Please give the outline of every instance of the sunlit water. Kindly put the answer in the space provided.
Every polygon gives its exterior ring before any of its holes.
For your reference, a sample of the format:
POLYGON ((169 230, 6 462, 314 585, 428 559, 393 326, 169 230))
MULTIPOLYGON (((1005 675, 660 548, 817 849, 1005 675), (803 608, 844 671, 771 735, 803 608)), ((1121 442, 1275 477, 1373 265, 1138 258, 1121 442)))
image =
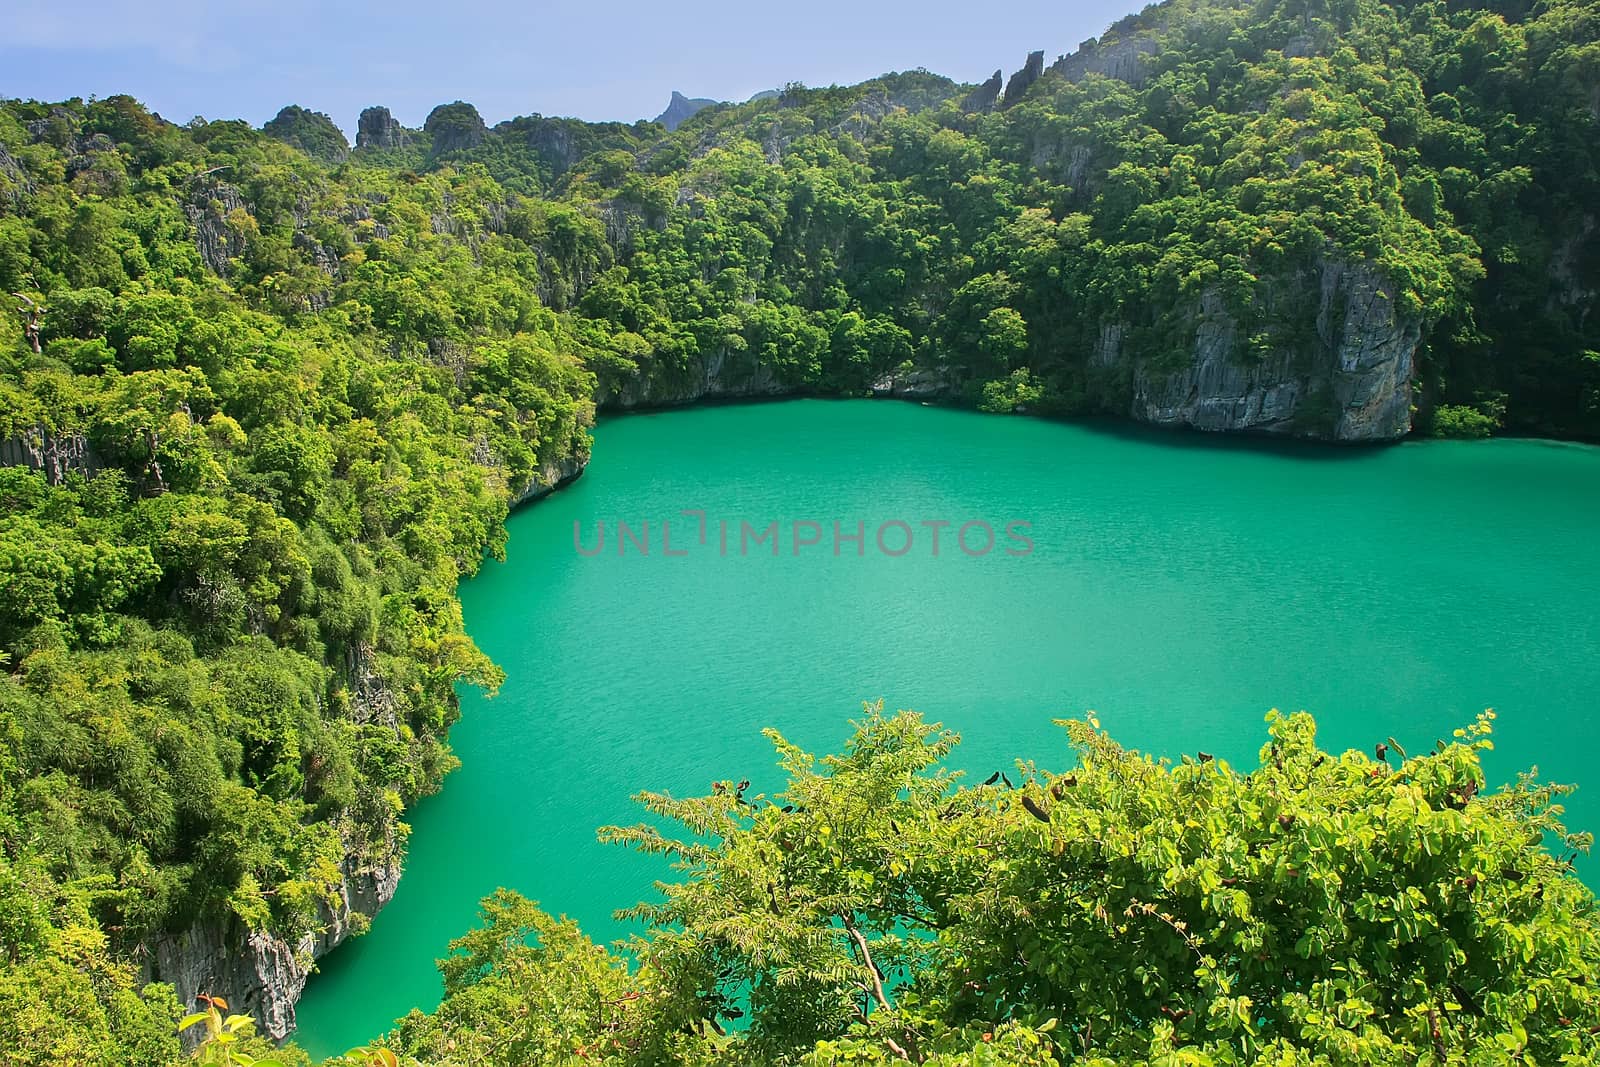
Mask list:
MULTIPOLYGON (((326 959, 299 1006, 300 1042, 320 1056, 369 1040, 411 1007, 433 1008, 441 991, 433 960, 475 922, 477 901, 500 885, 517 889, 606 941, 629 933, 610 913, 649 895, 659 866, 594 839, 596 826, 639 819, 629 795, 643 788, 702 793, 718 777, 776 787, 766 725, 814 749, 836 749, 866 699, 918 710, 964 734, 955 762, 984 773, 1021 756, 1058 768, 1070 759, 1054 719, 1093 709, 1123 743, 1170 755, 1205 747, 1237 762, 1254 760, 1269 707, 1314 711, 1326 745, 1367 749, 1390 734, 1417 752, 1491 705, 1500 712, 1492 781, 1535 763, 1546 777, 1585 784, 1568 808, 1575 829, 1600 827, 1596 695, 1600 690, 1600 448, 1517 440, 1341 450, 986 416, 891 402, 793 402, 626 416, 600 426, 591 470, 574 486, 512 516, 507 560, 462 587, 468 630, 509 675, 497 698, 470 696, 451 740, 464 766, 409 816, 415 829, 400 892, 367 934, 326 959), (976 519, 996 530, 995 549, 970 557, 954 543, 958 526, 976 519), (650 555, 617 554, 616 521, 650 525, 650 555), (781 522, 782 548, 739 551, 740 522, 758 529, 781 522), (884 555, 874 533, 898 520, 916 537, 905 556, 884 555), (796 521, 819 523, 822 544, 792 550, 796 521), (866 523, 865 556, 846 541, 834 555, 834 522, 847 534, 866 523), (590 559, 574 550, 574 522, 591 552, 603 521, 606 550, 590 559), (1007 522, 1028 522, 1032 553, 1004 535, 1007 522), (935 557, 926 521, 948 521, 935 557), (674 558, 662 555, 660 522, 670 523, 674 558), (705 511, 709 529, 701 546, 697 521, 680 511, 705 511), (718 520, 731 523, 727 555, 719 553, 718 520)), ((906 531, 890 526, 883 543, 899 551, 906 531)), ((983 528, 971 527, 967 547, 984 548, 983 528)))

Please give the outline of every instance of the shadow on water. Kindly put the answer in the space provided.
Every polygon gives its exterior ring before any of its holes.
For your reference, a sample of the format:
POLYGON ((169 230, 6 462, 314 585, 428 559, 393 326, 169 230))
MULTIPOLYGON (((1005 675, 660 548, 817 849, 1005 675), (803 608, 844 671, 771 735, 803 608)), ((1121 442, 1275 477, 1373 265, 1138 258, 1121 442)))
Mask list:
POLYGON ((1134 422, 1112 416, 1038 416, 1044 420, 1073 427, 1124 442, 1187 452, 1202 450, 1224 453, 1261 453, 1300 460, 1341 461, 1369 461, 1396 445, 1416 439, 1410 437, 1392 441, 1336 442, 1261 432, 1211 432, 1184 426, 1161 426, 1134 422))
MULTIPOLYGON (((779 406, 796 403, 856 404, 870 401, 922 407, 973 419, 996 419, 1014 417, 1075 428, 1129 443, 1193 452, 1199 449, 1223 453, 1262 453, 1296 459, 1332 461, 1369 460, 1398 444, 1419 442, 1420 438, 1408 437, 1395 440, 1335 442, 1259 431, 1210 432, 1185 425, 1173 426, 1142 423, 1112 415, 1064 415, 1048 414, 996 415, 955 403, 927 401, 909 397, 874 396, 869 398, 798 392, 789 395, 707 398, 685 404, 644 406, 624 409, 606 408, 597 413, 596 428, 623 420, 678 413, 691 409, 754 406, 779 406)), ((1566 445, 1570 442, 1549 441, 1553 445, 1566 445)))

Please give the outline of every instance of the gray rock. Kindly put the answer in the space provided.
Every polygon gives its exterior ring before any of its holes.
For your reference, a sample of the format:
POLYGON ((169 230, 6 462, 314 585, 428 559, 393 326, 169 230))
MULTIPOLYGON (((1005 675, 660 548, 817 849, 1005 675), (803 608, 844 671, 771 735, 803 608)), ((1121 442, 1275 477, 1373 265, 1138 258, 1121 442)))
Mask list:
POLYGON ((199 177, 193 185, 190 195, 184 206, 185 213, 195 231, 195 242, 203 262, 218 275, 226 277, 231 269, 230 260, 243 254, 246 240, 227 223, 228 216, 237 209, 249 210, 240 191, 226 182, 199 177))
POLYGON ((1283 49, 1283 55, 1287 58, 1306 58, 1317 54, 1318 48, 1315 38, 1309 35, 1297 35, 1286 42, 1283 49))
POLYGON ((0 440, 0 466, 24 466, 44 473, 50 485, 60 485, 69 473, 75 472, 90 478, 101 469, 103 464, 82 432, 52 433, 36 426, 8 439, 0 440))
POLYGON ((412 133, 395 120, 387 107, 375 106, 364 109, 359 116, 356 147, 384 150, 403 148, 415 141, 412 133))
POLYGON ((1560 241, 1552 251, 1550 261, 1550 272, 1553 283, 1553 299, 1560 304, 1583 307, 1593 301, 1598 293, 1585 287, 1585 272, 1580 268, 1596 228, 1596 216, 1585 214, 1576 226, 1568 226, 1566 237, 1560 241))
POLYGON ((1076 52, 1058 59, 1049 69, 1062 75, 1069 81, 1079 81, 1089 74, 1097 74, 1136 85, 1142 84, 1148 72, 1151 58, 1161 50, 1152 30, 1129 37, 1098 41, 1091 39, 1083 43, 1076 52))
POLYGON ((627 409, 678 406, 703 400, 744 399, 783 396, 797 391, 794 386, 779 379, 771 367, 744 353, 733 353, 720 349, 685 370, 654 367, 644 360, 638 373, 619 380, 601 381, 596 392, 597 407, 627 409))
POLYGON ((458 100, 451 103, 438 105, 429 114, 422 129, 431 137, 431 151, 434 157, 473 148, 482 143, 487 133, 487 127, 474 105, 458 100))
POLYGON ((1003 83, 1003 71, 997 69, 990 78, 967 95, 961 103, 961 110, 968 113, 992 111, 999 97, 1003 83))
POLYGON ((564 455, 554 460, 545 462, 529 484, 520 491, 513 494, 510 503, 511 508, 541 498, 569 484, 583 474, 590 460, 590 454, 586 451, 564 455))
POLYGON ((873 384, 872 391, 875 396, 923 400, 946 399, 954 393, 953 387, 944 374, 937 370, 925 369, 915 369, 903 375, 893 374, 883 377, 873 384))
MULTIPOLYGON (((181 1002, 193 1008, 198 994, 223 996, 232 1011, 255 1016, 261 1033, 274 1040, 284 1040, 295 1028, 295 1006, 313 969, 314 961, 345 940, 367 918, 374 915, 393 898, 401 872, 398 842, 391 838, 380 855, 366 861, 346 857, 337 908, 324 908, 325 928, 321 935, 307 935, 293 944, 266 932, 246 930, 236 919, 205 922, 155 939, 143 964, 144 979, 172 984, 181 1002)), ((192 1046, 199 1035, 185 1033, 185 1042, 192 1046)))
POLYGON ((338 164, 348 157, 350 149, 344 134, 326 114, 309 110, 296 105, 290 105, 281 109, 276 116, 262 127, 262 132, 268 136, 299 149, 312 157, 330 164, 338 164))
POLYGON ((0 143, 0 194, 8 198, 14 207, 20 207, 24 200, 33 193, 36 186, 17 160, 9 152, 4 143, 0 143))
POLYGON ((539 122, 528 132, 527 143, 540 157, 550 165, 552 177, 561 177, 581 158, 582 152, 566 122, 539 122))
POLYGON ((1160 425, 1182 425, 1209 431, 1260 431, 1347 441, 1382 441, 1405 436, 1411 425, 1411 379, 1415 352, 1421 337, 1421 324, 1398 315, 1386 284, 1373 265, 1327 257, 1318 264, 1319 292, 1315 342, 1305 351, 1279 348, 1257 359, 1240 356, 1238 329, 1217 292, 1204 293, 1196 310, 1195 338, 1190 364, 1176 371, 1166 370, 1122 349, 1123 329, 1114 325, 1105 327, 1089 363, 1102 370, 1131 369, 1132 397, 1129 412, 1135 419, 1160 425))
POLYGON ((338 278, 341 265, 338 256, 330 249, 318 241, 306 230, 298 230, 293 235, 292 242, 294 247, 304 253, 313 265, 330 278, 338 278))
POLYGON ((680 92, 674 90, 667 108, 654 120, 662 125, 669 131, 674 131, 686 120, 705 108, 716 105, 719 101, 707 98, 687 98, 680 92))
POLYGON ((1040 50, 1029 53, 1024 67, 1012 75, 1006 85, 1001 107, 1008 108, 1020 100, 1043 73, 1044 52, 1040 50))

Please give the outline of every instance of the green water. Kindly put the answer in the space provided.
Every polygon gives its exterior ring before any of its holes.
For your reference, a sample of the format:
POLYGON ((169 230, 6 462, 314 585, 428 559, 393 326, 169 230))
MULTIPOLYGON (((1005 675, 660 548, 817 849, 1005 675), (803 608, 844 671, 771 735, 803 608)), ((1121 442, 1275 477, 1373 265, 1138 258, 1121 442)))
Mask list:
MULTIPOLYGON (((1368 450, 1289 447, 935 410, 901 403, 801 401, 622 417, 598 429, 593 466, 575 486, 513 516, 508 557, 462 588, 468 630, 509 675, 496 699, 469 698, 452 740, 464 766, 414 812, 411 851, 399 893, 366 935, 328 958, 299 1006, 300 1042, 321 1055, 373 1038, 410 1007, 435 1005, 441 988, 432 961, 475 920, 476 901, 500 885, 516 888, 607 941, 627 932, 609 913, 649 894, 655 866, 595 840, 596 826, 639 818, 628 796, 641 788, 704 792, 714 778, 752 778, 758 788, 776 785, 761 727, 772 725, 809 747, 836 747, 866 698, 917 709, 962 731, 958 763, 985 772, 1022 755, 1063 767, 1066 747, 1051 719, 1094 709, 1124 743, 1169 754, 1204 747, 1237 761, 1255 758, 1269 707, 1313 710, 1328 745, 1368 749, 1389 734, 1420 751, 1488 705, 1501 711, 1493 781, 1537 761, 1545 776, 1587 785, 1568 808, 1574 827, 1599 830, 1600 569, 1592 551, 1600 526, 1600 449, 1542 442, 1418 443, 1368 450), (738 554, 739 521, 784 523, 783 555, 738 554), (1000 536, 991 554, 969 558, 952 544, 957 524, 986 520, 1000 536), (879 552, 872 531, 895 519, 914 528, 913 550, 895 559, 879 552), (651 555, 616 555, 615 521, 651 523, 651 555), (868 524, 867 555, 833 554, 833 522, 868 524), (1006 521, 1029 521, 1035 550, 1025 557, 1004 555, 1006 521), (824 544, 790 554, 794 520, 821 522, 824 544), (593 550, 597 521, 607 525, 606 552, 588 559, 574 551, 574 521, 593 550), (704 509, 713 524, 705 547, 681 509, 704 509), (934 558, 922 520, 950 520, 934 558), (661 556, 659 521, 671 518, 677 558, 661 556), (717 554, 717 519, 733 522, 728 556, 717 554)), ((885 544, 898 551, 905 533, 891 528, 885 544)))

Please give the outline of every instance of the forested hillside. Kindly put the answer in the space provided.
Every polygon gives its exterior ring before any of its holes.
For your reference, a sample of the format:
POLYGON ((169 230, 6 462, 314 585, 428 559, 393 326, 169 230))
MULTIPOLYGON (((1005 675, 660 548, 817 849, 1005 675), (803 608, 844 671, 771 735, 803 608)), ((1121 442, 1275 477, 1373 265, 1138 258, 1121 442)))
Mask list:
MULTIPOLYGON (((444 103, 412 130, 378 107, 362 114, 355 148, 328 117, 295 105, 259 130, 236 120, 167 122, 131 99, 0 102, 0 290, 16 296, 0 328, 0 1063, 167 1063, 178 1055, 171 990, 225 993, 275 1038, 287 1033, 312 957, 365 925, 399 878, 407 806, 442 783, 459 682, 494 687, 500 676, 463 631, 455 584, 503 546, 507 508, 583 469, 595 409, 801 392, 937 397, 998 412, 1101 413, 1169 424, 1372 442, 1416 432, 1600 437, 1600 4, 1379 3, 1374 0, 1175 0, 1130 17, 1063 58, 975 88, 921 71, 697 111, 677 129, 530 116, 489 128, 469 102, 444 103)), ((1553 899, 1588 922, 1588 898, 1565 877, 1553 899)), ((410 1046, 449 1061, 446 1051, 414 1023, 410 1046)), ((1535 912, 1511 910, 1503 937, 1522 937, 1535 912)), ((814 1035, 849 1025, 830 1014, 814 1035)))

